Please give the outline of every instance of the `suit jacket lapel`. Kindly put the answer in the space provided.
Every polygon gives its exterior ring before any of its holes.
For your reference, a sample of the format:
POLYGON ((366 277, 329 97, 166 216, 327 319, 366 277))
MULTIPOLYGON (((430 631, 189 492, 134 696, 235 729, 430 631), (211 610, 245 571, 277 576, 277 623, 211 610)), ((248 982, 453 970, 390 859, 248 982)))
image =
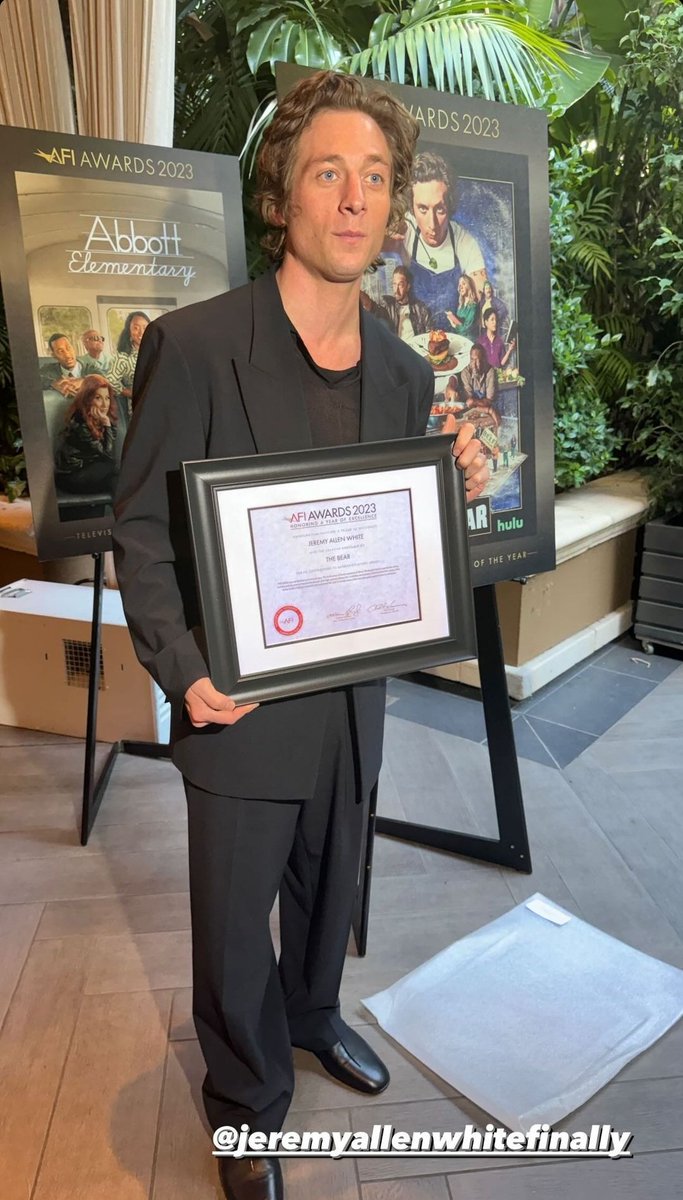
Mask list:
POLYGON ((275 281, 275 272, 272 270, 255 281, 252 290, 252 339, 243 356, 235 357, 234 364, 243 401, 258 453, 273 452, 310 448, 312 444, 310 428, 301 385, 297 353, 275 281))
MULTIPOLYGON (((298 356, 275 281, 275 272, 272 270, 255 281, 252 290, 253 321, 251 346, 245 346, 245 355, 235 357, 234 364, 245 408, 258 453, 311 448, 312 439, 300 377, 298 356)), ((361 308, 362 374, 361 399, 361 441, 368 443, 406 436, 407 383, 397 383, 377 324, 361 308)))
POLYGON ((396 383, 393 371, 393 365, 388 357, 377 323, 361 309, 362 367, 361 408, 361 442, 367 442, 387 440, 406 437, 406 415, 409 389, 407 383, 396 383))

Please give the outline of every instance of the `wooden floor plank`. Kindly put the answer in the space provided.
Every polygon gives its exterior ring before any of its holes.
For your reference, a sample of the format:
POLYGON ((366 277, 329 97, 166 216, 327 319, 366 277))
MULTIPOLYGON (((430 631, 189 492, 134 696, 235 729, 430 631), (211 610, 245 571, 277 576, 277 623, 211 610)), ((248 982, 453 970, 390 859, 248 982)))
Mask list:
POLYGON ((33 1186, 55 1099, 80 1008, 90 946, 86 938, 33 943, 7 1013, 0 1040, 0 1163, 2 1200, 27 1200, 33 1186))
POLYGON ((567 1162, 545 1165, 540 1162, 522 1171, 511 1171, 503 1168, 482 1173, 461 1174, 449 1176, 451 1200, 550 1200, 621 1200, 674 1200, 681 1195, 681 1180, 683 1176, 683 1154, 666 1152, 658 1154, 640 1154, 629 1160, 586 1162, 567 1162))
POLYGON ((52 1120, 33 1200, 147 1200, 150 1191, 172 993, 84 996, 52 1120))
POLYGON ((0 1028, 2 1027, 9 1004, 30 948, 43 911, 42 904, 34 905, 11 905, 0 907, 0 1028))

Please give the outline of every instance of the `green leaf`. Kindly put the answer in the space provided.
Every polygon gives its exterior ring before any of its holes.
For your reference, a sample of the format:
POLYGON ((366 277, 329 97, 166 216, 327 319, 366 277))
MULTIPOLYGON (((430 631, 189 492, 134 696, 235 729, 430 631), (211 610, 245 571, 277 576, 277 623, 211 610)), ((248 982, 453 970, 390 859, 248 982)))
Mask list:
POLYGON ((383 13, 374 20, 368 39, 368 47, 373 48, 377 46, 387 38, 391 34, 395 24, 395 17, 393 13, 383 13))
POLYGON ((524 0, 532 22, 538 26, 546 26, 550 21, 554 0, 524 0))
POLYGON ((594 54, 588 54, 566 46, 565 50, 567 65, 571 70, 572 74, 557 71, 552 73, 555 90, 559 106, 566 110, 594 87, 604 75, 610 64, 610 57, 594 54))
POLYGON ((279 6, 272 2, 271 4, 259 5, 248 14, 240 18, 235 26, 237 34, 257 24, 270 14, 277 8, 280 12, 280 19, 282 19, 282 13, 279 6))
POLYGON ((474 58, 482 85, 485 98, 489 100, 495 100, 496 98, 489 69, 487 58, 483 50, 482 41, 482 29, 473 21, 470 34, 471 46, 474 58))
POLYGON ((271 70, 274 70, 275 62, 293 62, 301 26, 296 22, 291 20, 284 22, 280 34, 272 44, 272 55, 270 59, 271 70))
POLYGON ((283 23, 281 11, 275 17, 271 17, 260 24, 250 35, 247 46, 247 60, 252 73, 256 75, 261 66, 271 58, 273 45, 279 35, 283 23))

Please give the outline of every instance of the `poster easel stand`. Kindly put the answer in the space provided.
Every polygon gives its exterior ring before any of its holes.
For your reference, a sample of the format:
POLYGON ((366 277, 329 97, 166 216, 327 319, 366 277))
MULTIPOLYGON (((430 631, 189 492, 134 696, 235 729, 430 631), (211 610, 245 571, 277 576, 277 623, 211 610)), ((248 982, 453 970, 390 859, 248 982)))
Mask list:
POLYGON ((474 597, 480 679, 499 836, 495 839, 381 817, 376 815, 377 787, 373 789, 370 799, 353 925, 358 956, 366 953, 373 846, 375 832, 421 845, 512 868, 530 874, 532 867, 507 687, 495 591, 495 586, 491 584, 474 589, 474 597))
POLYGON ((93 554, 94 569, 93 601, 86 729, 83 793, 80 838, 81 844, 86 846, 118 755, 124 753, 151 758, 166 758, 170 756, 169 746, 152 742, 121 740, 113 743, 96 780, 95 775, 97 716, 100 676, 102 600, 104 572, 104 555, 101 551, 93 554))

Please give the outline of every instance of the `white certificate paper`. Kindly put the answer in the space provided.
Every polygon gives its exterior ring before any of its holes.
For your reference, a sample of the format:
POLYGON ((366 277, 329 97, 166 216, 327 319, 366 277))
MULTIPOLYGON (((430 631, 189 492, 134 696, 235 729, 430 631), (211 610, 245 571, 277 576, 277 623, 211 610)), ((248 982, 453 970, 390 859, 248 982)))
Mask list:
POLYGON ((215 494, 221 545, 228 580, 240 673, 245 675, 272 671, 446 638, 450 632, 439 515, 439 494, 436 465, 428 464, 311 480, 290 480, 240 489, 224 488, 215 494))
POLYGON ((269 646, 419 620, 421 613, 416 560, 411 490, 406 488, 393 491, 339 496, 323 501, 249 508, 249 515, 264 642, 269 646))

